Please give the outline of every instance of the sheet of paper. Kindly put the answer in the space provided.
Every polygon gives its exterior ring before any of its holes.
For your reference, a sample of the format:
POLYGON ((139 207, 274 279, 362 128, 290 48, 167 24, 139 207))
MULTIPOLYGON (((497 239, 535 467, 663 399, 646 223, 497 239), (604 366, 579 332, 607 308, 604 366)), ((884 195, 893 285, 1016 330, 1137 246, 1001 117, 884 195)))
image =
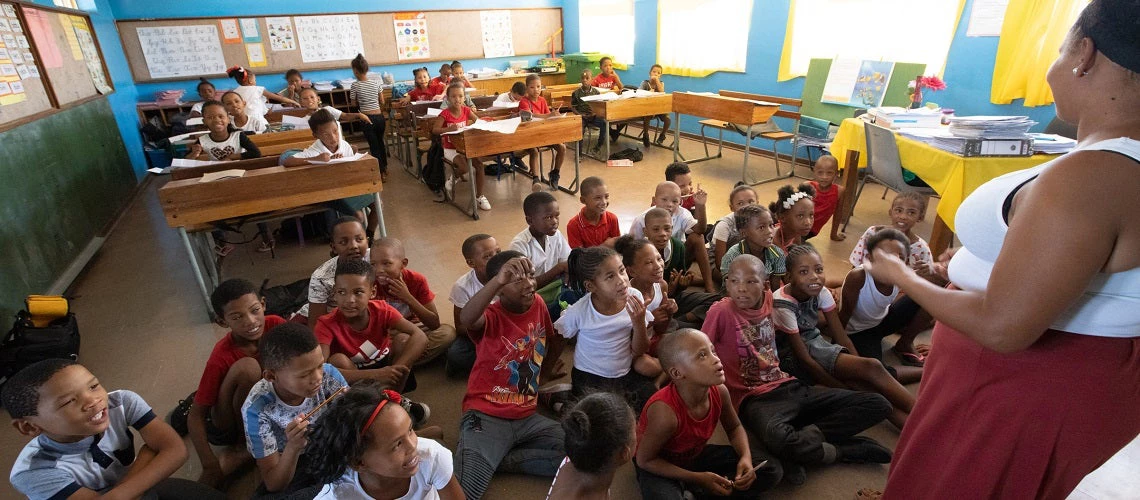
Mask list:
POLYGON ((246 171, 241 169, 229 169, 226 170, 204 174, 199 180, 200 183, 212 182, 214 181, 231 178, 238 178, 243 177, 246 171))
POLYGON ((183 158, 174 158, 171 165, 172 167, 181 168, 194 167, 212 165, 225 162, 219 161, 215 161, 195 160, 183 158))
POLYGON ((517 109, 519 106, 519 102, 515 101, 510 102, 494 101, 491 107, 501 109, 517 109))
POLYGON ((975 0, 972 5, 971 13, 967 33, 968 37, 1000 36, 1005 14, 1009 0, 975 0))
POLYGON ((151 168, 146 170, 148 171, 148 172, 156 175, 160 175, 168 173, 165 169, 161 168, 151 168))
POLYGON ((339 14, 341 15, 299 16, 294 18, 302 59, 304 63, 331 61, 351 60, 358 54, 364 54, 359 17, 355 14, 339 14))
POLYGON ((83 59, 81 48, 79 47, 79 43, 73 30, 68 28, 73 25, 72 16, 62 13, 58 14, 61 26, 64 28, 65 35, 73 60, 79 61, 83 59))
POLYGON ((241 37, 240 30, 237 19, 221 19, 219 22, 224 43, 228 44, 241 43, 241 37))
POLYGON ((172 143, 186 140, 192 138, 196 138, 204 134, 208 133, 208 131, 196 131, 169 137, 169 141, 172 143))
POLYGON ((295 50, 297 46, 291 18, 287 17, 266 17, 267 33, 272 51, 278 51, 295 50))
POLYGON ((242 18, 238 20, 241 29, 243 41, 247 43, 260 42, 261 38, 259 30, 258 21, 256 18, 242 18))
POLYGON ((836 58, 831 65, 821 98, 821 102, 859 107, 881 106, 894 66, 893 62, 836 58))
POLYGON ((186 122, 186 126, 193 126, 204 125, 203 117, 195 117, 193 118, 188 118, 186 122))
POLYGON ((282 124, 289 124, 297 126, 300 128, 307 127, 308 125, 308 117, 301 117, 289 115, 285 114, 287 115, 282 115, 282 124))
POLYGON ((99 51, 90 31, 82 18, 76 18, 83 22, 81 24, 77 22, 73 28, 78 39, 89 74, 97 90, 102 94, 107 94, 111 92, 112 88, 108 82, 103 67, 99 51))
POLYGON ((513 33, 511 15, 510 10, 495 10, 493 11, 480 11, 481 27, 484 57, 489 58, 515 56, 515 51, 513 45, 513 33))
POLYGON ((186 77, 197 77, 204 75, 225 73, 227 68, 222 51, 216 25, 200 25, 157 27, 141 27, 136 30, 151 78, 186 77))
POLYGON ((482 120, 478 120, 467 128, 495 132, 506 134, 514 134, 521 123, 521 117, 507 119, 490 121, 482 120))
POLYGON ((248 60, 250 68, 264 67, 268 65, 268 63, 263 43, 246 43, 245 46, 248 60))
POLYGON ((442 109, 433 107, 430 107, 426 109, 425 116, 430 117, 437 117, 442 113, 442 109))
MULTIPOLYGON (((23 8, 30 34, 37 41, 37 51, 45 68, 62 68, 62 55, 57 43, 52 29, 44 12, 34 8, 23 8)), ((12 45, 5 42, 11 50, 12 45)))
POLYGON ((587 102, 602 101, 611 101, 616 100, 620 98, 620 94, 609 92, 611 93, 603 93, 595 95, 586 96, 582 97, 582 100, 587 102))
POLYGON ((344 162, 355 161, 361 159, 366 156, 366 153, 360 152, 350 156, 332 159, 326 162, 321 161, 309 160, 309 164, 320 165, 325 165, 344 162))
POLYGON ((430 47, 426 15, 422 12, 395 13, 393 21, 398 61, 405 61, 425 59, 430 59, 430 47))

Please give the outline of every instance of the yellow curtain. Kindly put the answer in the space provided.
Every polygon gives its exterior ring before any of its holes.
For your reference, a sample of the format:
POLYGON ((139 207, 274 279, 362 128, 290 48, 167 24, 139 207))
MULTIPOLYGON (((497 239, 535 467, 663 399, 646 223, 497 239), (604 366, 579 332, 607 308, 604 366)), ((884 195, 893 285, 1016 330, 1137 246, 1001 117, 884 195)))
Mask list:
POLYGON ((1057 59, 1062 42, 1088 0, 1010 0, 1005 15, 995 59, 990 101, 995 104, 1010 104, 1013 99, 1024 98, 1024 106, 1030 107, 1053 104, 1053 95, 1046 81, 1046 74, 1051 64, 1057 59))

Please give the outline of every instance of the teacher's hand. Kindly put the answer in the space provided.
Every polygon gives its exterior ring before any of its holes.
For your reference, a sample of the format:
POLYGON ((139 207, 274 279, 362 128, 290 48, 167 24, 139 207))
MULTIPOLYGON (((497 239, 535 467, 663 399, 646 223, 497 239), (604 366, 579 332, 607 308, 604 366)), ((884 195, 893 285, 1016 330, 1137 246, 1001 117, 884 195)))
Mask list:
POLYGON ((889 253, 880 248, 876 248, 864 260, 862 266, 867 273, 870 273, 876 282, 891 284, 896 285, 909 273, 913 274, 914 272, 906 263, 899 259, 897 255, 889 253))

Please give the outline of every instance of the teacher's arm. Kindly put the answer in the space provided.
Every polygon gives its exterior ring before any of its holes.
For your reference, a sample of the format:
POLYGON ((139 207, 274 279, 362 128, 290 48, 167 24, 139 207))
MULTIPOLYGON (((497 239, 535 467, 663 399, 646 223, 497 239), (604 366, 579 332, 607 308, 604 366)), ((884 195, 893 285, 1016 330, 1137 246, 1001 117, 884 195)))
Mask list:
POLYGON ((1007 353, 1026 349, 1039 339, 1061 313, 1077 300, 1092 279, 1105 265, 1112 253, 1129 205, 1120 201, 1129 197, 1123 192, 1134 184, 1127 182, 1111 183, 1104 179, 1125 179, 1136 174, 1129 166, 1101 152, 1078 152, 1061 159, 1018 193, 1002 250, 996 261, 985 291, 969 291, 941 288, 920 277, 897 258, 876 249, 871 263, 863 266, 876 278, 895 283, 938 320, 992 350, 1007 353), (1096 173, 1089 172, 1088 165, 1099 165, 1096 173))

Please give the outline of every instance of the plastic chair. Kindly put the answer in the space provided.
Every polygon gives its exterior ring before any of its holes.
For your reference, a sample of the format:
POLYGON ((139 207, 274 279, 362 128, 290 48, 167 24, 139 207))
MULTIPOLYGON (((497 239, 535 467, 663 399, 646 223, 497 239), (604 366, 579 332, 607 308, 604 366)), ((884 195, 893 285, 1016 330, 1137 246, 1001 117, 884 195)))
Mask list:
POLYGON ((891 130, 869 123, 865 123, 865 134, 868 159, 865 174, 859 183, 852 206, 853 210, 867 181, 872 180, 886 187, 882 196, 884 200, 888 191, 905 192, 917 191, 928 196, 938 197, 938 193, 931 188, 912 186, 904 182, 901 161, 895 135, 891 130))

